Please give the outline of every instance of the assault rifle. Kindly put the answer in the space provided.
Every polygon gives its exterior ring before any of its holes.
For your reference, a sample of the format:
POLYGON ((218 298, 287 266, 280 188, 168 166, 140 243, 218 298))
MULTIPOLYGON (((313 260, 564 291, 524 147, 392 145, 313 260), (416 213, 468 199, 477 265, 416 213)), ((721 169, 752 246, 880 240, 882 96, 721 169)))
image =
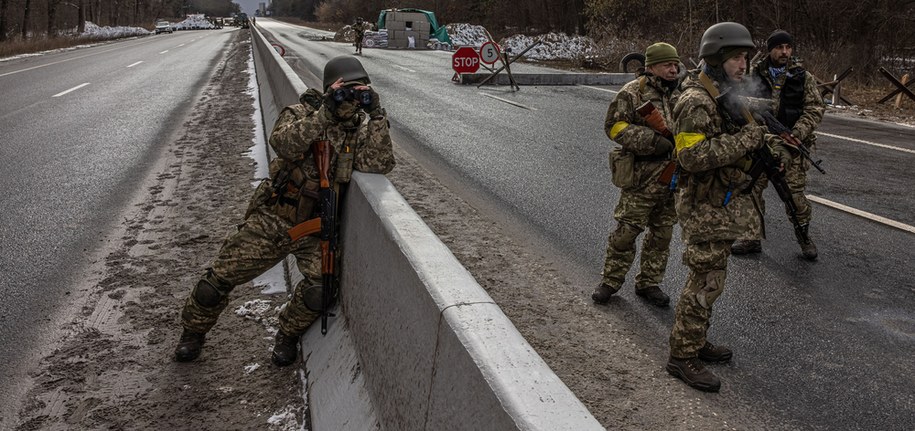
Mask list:
MULTIPOLYGON (((823 160, 814 160, 808 148, 798 139, 794 136, 789 128, 783 124, 767 109, 752 109, 750 113, 760 118, 767 127, 770 133, 778 136, 793 149, 797 150, 802 156, 811 162, 812 166, 816 168, 822 175, 827 173, 820 165, 823 160)), ((761 104, 751 104, 753 106, 764 106, 761 104)), ((751 101, 756 98, 746 97, 751 101)))
MULTIPOLYGON (((643 118, 648 126, 666 138, 673 142, 674 138, 673 134, 669 129, 660 113, 651 101, 646 101, 645 103, 636 108, 636 112, 643 118)), ((665 167, 658 179, 658 183, 668 186, 672 190, 676 189, 678 169, 676 161, 672 159, 665 167)))
MULTIPOLYGON (((796 236, 805 242, 810 242, 806 231, 799 221, 797 215, 798 209, 793 199, 791 191, 786 181, 782 162, 772 153, 768 145, 763 145, 749 154, 752 161, 749 173, 752 179, 750 183, 743 192, 750 194, 761 175, 765 174, 785 206, 795 231, 796 236)), ((749 110, 738 97, 727 90, 716 98, 719 105, 734 122, 741 126, 748 124, 757 124, 755 119, 749 110)), ((788 135, 796 141, 795 137, 791 136, 789 130, 788 135)))
POLYGON ((330 142, 326 140, 320 140, 313 143, 311 147, 312 153, 319 175, 319 182, 318 199, 316 206, 318 217, 306 221, 295 226, 288 230, 288 234, 293 242, 305 236, 317 234, 320 240, 321 254, 322 289, 320 310, 321 316, 321 333, 326 335, 328 318, 333 316, 330 310, 336 295, 337 274, 335 272, 335 259, 338 242, 337 217, 337 194, 330 179, 330 164, 334 150, 330 142))

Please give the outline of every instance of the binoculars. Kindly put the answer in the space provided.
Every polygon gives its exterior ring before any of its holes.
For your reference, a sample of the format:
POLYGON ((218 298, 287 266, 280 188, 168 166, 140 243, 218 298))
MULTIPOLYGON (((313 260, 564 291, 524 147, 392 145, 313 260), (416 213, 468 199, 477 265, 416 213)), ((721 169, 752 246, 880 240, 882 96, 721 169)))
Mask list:
POLYGON ((370 106, 373 101, 373 95, 371 90, 357 90, 347 87, 334 90, 333 94, 333 98, 337 103, 341 103, 345 101, 356 101, 364 108, 370 106))

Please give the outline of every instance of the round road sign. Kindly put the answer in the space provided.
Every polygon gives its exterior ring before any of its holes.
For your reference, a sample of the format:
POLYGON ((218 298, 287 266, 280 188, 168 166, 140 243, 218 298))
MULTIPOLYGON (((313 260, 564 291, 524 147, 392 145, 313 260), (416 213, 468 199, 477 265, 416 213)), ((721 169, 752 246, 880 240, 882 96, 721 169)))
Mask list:
POLYGON ((499 59, 500 54, 498 45, 494 41, 490 41, 483 44, 480 49, 480 60, 484 63, 492 65, 499 59))
POLYGON ((476 72, 479 68, 480 64, 480 57, 472 47, 461 47, 452 55, 452 66, 455 72, 459 74, 476 72))

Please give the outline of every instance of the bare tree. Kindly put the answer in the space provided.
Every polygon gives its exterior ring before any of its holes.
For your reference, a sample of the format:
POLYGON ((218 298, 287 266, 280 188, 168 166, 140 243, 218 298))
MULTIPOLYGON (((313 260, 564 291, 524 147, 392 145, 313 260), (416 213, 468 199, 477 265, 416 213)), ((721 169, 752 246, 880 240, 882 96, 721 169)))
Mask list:
POLYGON ((0 42, 1 42, 7 39, 7 20, 8 4, 8 0, 0 0, 0 42))

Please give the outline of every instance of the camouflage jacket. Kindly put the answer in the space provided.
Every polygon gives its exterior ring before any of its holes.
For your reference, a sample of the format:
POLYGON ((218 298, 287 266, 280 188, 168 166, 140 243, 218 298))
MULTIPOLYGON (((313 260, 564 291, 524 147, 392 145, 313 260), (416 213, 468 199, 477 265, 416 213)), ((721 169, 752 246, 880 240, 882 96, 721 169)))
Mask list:
POLYGON ((257 189, 249 204, 245 219, 256 209, 266 204, 272 208, 272 212, 294 224, 300 223, 311 217, 319 188, 319 176, 311 148, 313 142, 326 138, 334 148, 331 160, 331 180, 336 183, 345 183, 349 181, 352 170, 373 173, 385 174, 391 171, 395 164, 388 122, 384 115, 368 119, 361 111, 351 120, 343 122, 335 120, 332 114, 321 104, 322 96, 317 90, 311 89, 300 98, 302 103, 288 106, 280 113, 269 138, 269 144, 278 156, 270 164, 270 181, 264 181, 257 189))
POLYGON ((671 155, 653 156, 659 132, 653 130, 637 112, 636 108, 650 100, 664 120, 668 128, 673 132, 672 110, 680 91, 678 87, 670 91, 664 87, 658 77, 651 75, 644 75, 624 85, 610 104, 605 118, 605 131, 608 137, 619 145, 626 151, 633 153, 636 157, 634 172, 635 180, 632 189, 646 193, 668 193, 667 186, 660 184, 656 181, 670 160, 671 155))
POLYGON ((757 146, 760 140, 767 139, 762 126, 751 124, 741 128, 727 120, 719 112, 717 103, 697 78, 689 77, 682 84, 683 90, 673 109, 674 128, 677 158, 681 168, 686 173, 677 196, 677 206, 678 218, 682 228, 684 241, 689 244, 711 241, 738 239, 754 223, 760 223, 760 216, 753 203, 751 196, 741 192, 749 185, 750 177, 745 173, 749 166, 748 152, 757 146))
POLYGON ((768 56, 753 66, 751 76, 760 78, 763 85, 758 96, 773 99, 773 112, 783 122, 794 122, 794 124, 785 124, 792 128, 792 132, 798 139, 806 144, 811 145, 815 142, 815 131, 822 119, 825 111, 825 104, 817 89, 815 77, 803 68, 800 60, 796 57, 792 57, 786 67, 786 72, 774 79, 770 73, 771 61, 768 56))

